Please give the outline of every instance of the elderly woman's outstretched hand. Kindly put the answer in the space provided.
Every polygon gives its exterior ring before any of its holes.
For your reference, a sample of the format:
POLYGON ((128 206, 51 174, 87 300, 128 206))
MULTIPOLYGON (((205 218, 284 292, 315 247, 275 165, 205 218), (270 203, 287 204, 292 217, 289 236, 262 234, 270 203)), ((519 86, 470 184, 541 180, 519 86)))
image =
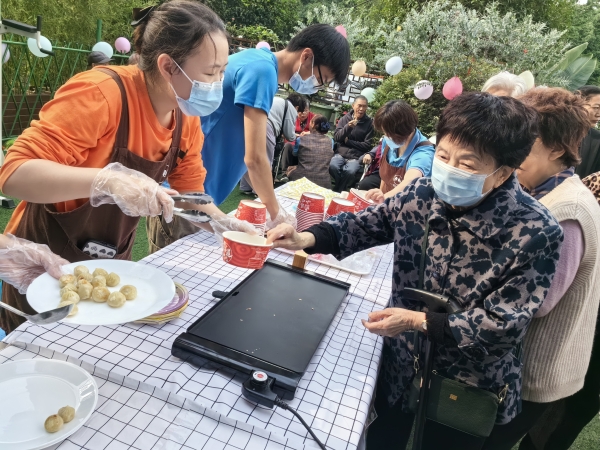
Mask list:
POLYGON ((382 336, 393 337, 403 332, 420 328, 425 318, 425 313, 413 311, 401 308, 387 308, 383 310, 371 312, 368 317, 368 321, 362 320, 363 325, 371 332, 382 336))
POLYGON ((315 239, 313 234, 308 232, 298 233, 293 226, 286 224, 281 224, 267 232, 267 244, 273 244, 273 248, 277 248, 279 247, 291 250, 301 250, 315 245, 315 239))

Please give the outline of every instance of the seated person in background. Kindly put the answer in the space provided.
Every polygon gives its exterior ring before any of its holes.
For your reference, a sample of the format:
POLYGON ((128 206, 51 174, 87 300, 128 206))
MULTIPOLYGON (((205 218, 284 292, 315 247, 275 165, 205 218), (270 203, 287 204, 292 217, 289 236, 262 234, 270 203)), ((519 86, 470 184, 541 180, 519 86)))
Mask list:
POLYGON ((521 77, 506 71, 502 71, 488 79, 485 83, 482 89, 482 92, 486 92, 496 96, 502 96, 517 97, 525 93, 527 89, 525 82, 521 77))
POLYGON ((357 96, 353 104, 353 110, 340 119, 336 127, 334 138, 337 145, 336 154, 332 159, 330 165, 330 172, 335 181, 335 192, 347 191, 357 183, 357 173, 360 169, 360 164, 359 159, 372 148, 373 126, 373 121, 366 113, 368 105, 368 99, 361 95, 357 96))
POLYGON ((310 106, 308 100, 305 99, 306 103, 305 109, 298 111, 298 116, 296 121, 295 130, 297 136, 310 132, 310 124, 315 114, 311 112, 309 108, 310 106))
POLYGON ((329 163, 333 155, 333 147, 334 143, 332 139, 326 135, 330 128, 330 124, 324 116, 316 114, 313 118, 310 124, 310 133, 303 136, 298 137, 292 151, 284 153, 283 167, 287 168, 287 174, 290 181, 298 180, 304 177, 316 184, 325 188, 331 189, 331 179, 329 173, 329 163))
MULTIPOLYGON (((282 134, 286 140, 292 141, 296 139, 295 126, 299 110, 304 110, 308 102, 302 95, 295 93, 290 93, 286 99, 279 97, 275 97, 267 119, 266 142, 266 149, 268 158, 271 165, 273 164, 274 154, 277 141, 282 134)), ((240 180, 240 190, 245 193, 252 193, 253 189, 248 172, 240 180)))
POLYGON ((401 191, 415 179, 430 176, 435 150, 433 145, 420 131, 417 127, 418 123, 417 113, 403 100, 394 100, 388 102, 377 111, 374 120, 375 128, 384 134, 382 145, 382 154, 379 172, 381 179, 381 185, 379 189, 373 189, 367 192, 365 197, 377 203, 381 203, 386 199, 394 196, 401 191))
POLYGON ((381 182, 381 178, 379 173, 382 151, 382 145, 383 139, 380 139, 376 147, 373 148, 370 152, 365 154, 359 161, 367 168, 364 178, 359 182, 358 187, 359 190, 367 191, 380 188, 381 182))
POLYGON ((87 69, 89 70, 96 66, 109 65, 113 60, 100 51, 92 51, 88 56, 87 61, 88 59, 88 64, 87 69))
POLYGON ((596 128, 600 118, 600 87, 596 86, 581 86, 575 93, 583 99, 589 116, 589 129, 588 133, 581 143, 579 151, 581 157, 581 161, 577 167, 575 173, 583 179, 593 173, 600 171, 600 131, 596 128))

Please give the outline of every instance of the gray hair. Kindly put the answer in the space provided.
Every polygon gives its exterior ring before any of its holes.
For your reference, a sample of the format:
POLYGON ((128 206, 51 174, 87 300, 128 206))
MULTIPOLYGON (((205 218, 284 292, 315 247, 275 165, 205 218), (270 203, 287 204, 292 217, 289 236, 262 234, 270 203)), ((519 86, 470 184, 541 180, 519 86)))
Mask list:
POLYGON ((502 71, 488 79, 483 86, 482 92, 488 92, 491 90, 503 90, 509 92, 511 97, 517 97, 524 94, 528 90, 524 80, 519 76, 506 71, 502 71))

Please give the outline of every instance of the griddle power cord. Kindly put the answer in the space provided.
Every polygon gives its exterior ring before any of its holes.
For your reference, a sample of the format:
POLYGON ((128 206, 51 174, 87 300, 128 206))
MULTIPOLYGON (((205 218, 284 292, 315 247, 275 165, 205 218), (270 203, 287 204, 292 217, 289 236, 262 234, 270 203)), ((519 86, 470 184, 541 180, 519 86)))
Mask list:
POLYGON ((279 398, 275 398, 275 405, 283 409, 291 412, 302 424, 307 430, 322 450, 327 450, 326 446, 321 442, 313 431, 307 423, 303 419, 296 410, 291 407, 285 402, 279 398))

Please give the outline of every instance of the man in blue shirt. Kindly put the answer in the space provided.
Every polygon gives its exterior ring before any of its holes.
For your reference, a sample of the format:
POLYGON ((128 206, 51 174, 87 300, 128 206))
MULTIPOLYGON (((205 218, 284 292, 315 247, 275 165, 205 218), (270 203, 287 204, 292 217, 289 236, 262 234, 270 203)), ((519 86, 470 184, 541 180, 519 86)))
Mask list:
POLYGON ((265 49, 249 49, 230 56, 223 84, 223 101, 215 112, 201 120, 205 138, 202 156, 207 175, 204 187, 218 205, 230 194, 247 170, 253 187, 262 202, 266 204, 273 226, 283 221, 273 188, 271 169, 266 151, 266 137, 267 117, 272 105, 279 83, 289 83, 298 93, 310 95, 331 82, 343 83, 346 78, 350 61, 350 52, 347 40, 330 25, 316 24, 305 28, 293 38, 285 49, 275 53, 265 49))

